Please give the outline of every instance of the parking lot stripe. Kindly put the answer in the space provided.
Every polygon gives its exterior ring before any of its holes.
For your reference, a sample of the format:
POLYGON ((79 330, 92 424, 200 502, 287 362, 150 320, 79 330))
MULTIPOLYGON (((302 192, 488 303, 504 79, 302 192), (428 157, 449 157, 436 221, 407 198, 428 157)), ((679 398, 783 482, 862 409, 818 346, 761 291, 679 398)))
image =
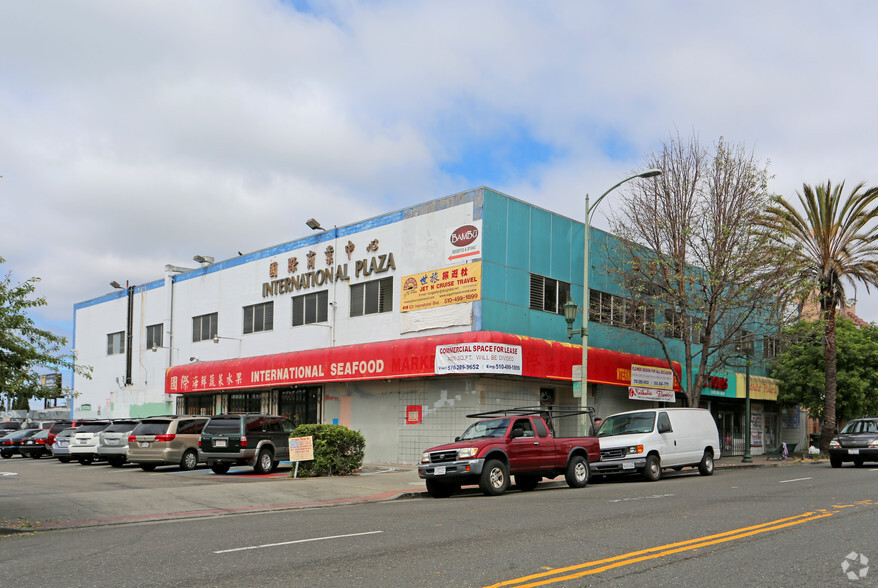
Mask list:
POLYGON ((215 554, 221 554, 241 551, 258 549, 302 543, 344 538, 384 533, 382 531, 371 531, 367 532, 321 537, 295 540, 284 542, 242 547, 216 551, 212 552, 215 554))
POLYGON ((779 483, 785 483, 803 481, 810 480, 813 478, 811 477, 807 477, 803 478, 794 479, 779 481, 779 483))

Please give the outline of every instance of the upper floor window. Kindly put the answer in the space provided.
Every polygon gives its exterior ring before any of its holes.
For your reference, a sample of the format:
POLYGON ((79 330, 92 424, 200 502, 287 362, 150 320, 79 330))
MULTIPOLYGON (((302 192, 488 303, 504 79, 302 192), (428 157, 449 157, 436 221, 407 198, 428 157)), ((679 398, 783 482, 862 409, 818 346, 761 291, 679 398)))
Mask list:
POLYGON ((218 312, 209 314, 193 317, 193 336, 192 341, 197 342, 206 340, 210 340, 217 336, 217 330, 218 312))
POLYGON ((328 321, 328 291, 324 290, 319 292, 298 296, 292 297, 292 326, 300 326, 306 324, 310 324, 328 321))
POLYGON ((351 285, 350 317, 388 312, 392 311, 393 285, 393 277, 351 285))
POLYGON ((562 281, 535 274, 530 274, 530 301, 529 308, 563 315, 564 311, 564 304, 570 299, 570 284, 562 281))
POLYGON ((655 309, 644 302, 630 299, 595 290, 589 290, 589 320, 594 322, 633 330, 653 335, 655 328, 655 309))
POLYGON ((763 339, 763 358, 767 360, 773 360, 780 352, 780 339, 776 337, 772 337, 768 336, 763 339))
POLYGON ((146 349, 161 348, 163 345, 163 324, 152 325, 147 326, 146 335, 146 349))
POLYGON ((273 330, 273 301, 263 303, 244 307, 243 322, 243 333, 246 334, 273 330))
POLYGON ((664 330, 664 337, 683 340, 683 323, 682 314, 672 309, 665 309, 664 313, 665 317, 664 330))
POLYGON ((107 355, 121 354, 125 352, 124 331, 113 333, 107 335, 107 355))

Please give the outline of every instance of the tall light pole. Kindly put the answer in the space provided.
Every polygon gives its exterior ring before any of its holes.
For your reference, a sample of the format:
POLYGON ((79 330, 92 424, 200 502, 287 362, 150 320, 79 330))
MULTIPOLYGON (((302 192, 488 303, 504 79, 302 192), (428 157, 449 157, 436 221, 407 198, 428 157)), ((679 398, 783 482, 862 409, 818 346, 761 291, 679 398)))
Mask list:
MULTIPOLYGON (((582 337, 581 399, 580 404, 583 408, 587 406, 587 360, 588 338, 588 319, 590 303, 589 298, 589 251, 590 229, 591 222, 595 209, 608 194, 623 184, 631 180, 639 178, 649 178, 661 175, 662 171, 656 168, 651 168, 640 173, 632 175, 620 181, 608 189, 595 201, 594 205, 590 205, 588 192, 585 198, 584 252, 583 299, 583 310, 582 327, 580 333, 582 337)), ((565 319, 568 323, 568 339, 576 332, 572 328, 572 323, 575 318, 576 306, 571 300, 565 306, 565 319)))

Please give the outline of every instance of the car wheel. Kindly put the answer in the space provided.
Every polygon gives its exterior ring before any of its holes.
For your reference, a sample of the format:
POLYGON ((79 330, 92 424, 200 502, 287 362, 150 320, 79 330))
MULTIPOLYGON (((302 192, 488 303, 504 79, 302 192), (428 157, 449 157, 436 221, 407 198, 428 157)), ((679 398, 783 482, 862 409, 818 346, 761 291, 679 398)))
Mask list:
POLYGON ((536 475, 518 474, 515 477, 515 484, 518 489, 524 492, 531 491, 535 489, 541 480, 541 477, 536 475))
POLYGON ((3 459, 7 459, 11 458, 11 454, 10 454, 6 452, 2 452, 0 455, 3 459))
POLYGON ((657 455, 652 454, 647 456, 643 474, 644 479, 652 482, 660 480, 661 476, 661 466, 659 458, 657 455))
POLYGON ((179 466, 181 470, 186 471, 193 470, 197 466, 198 460, 197 452, 191 450, 187 450, 183 455, 179 466))
POLYGON ((272 462, 272 466, 271 471, 274 472, 279 466, 280 465, 280 461, 278 460, 276 460, 272 462))
POLYGON ((141 462, 140 467, 143 471, 150 472, 154 471, 156 469, 157 465, 158 464, 146 463, 142 463, 141 462))
POLYGON ((589 465, 583 456, 575 456, 569 460, 565 475, 565 479, 569 487, 574 488, 583 488, 588 484, 590 473, 589 465))
POLYGON ((59 462, 62 463, 69 463, 71 460, 71 458, 67 457, 58 457, 59 462))
POLYGON ((30 456, 33 459, 40 459, 42 456, 43 455, 39 453, 35 453, 30 456))
POLYGON ((448 483, 442 482, 432 479, 426 479, 426 485, 428 494, 434 498, 446 498, 451 496, 459 487, 448 483))
POLYGON ((864 459, 862 458, 853 458, 853 463, 855 467, 862 467, 864 464, 864 459))
POLYGON ((706 450, 701 461, 698 466, 699 472, 701 475, 706 476, 712 475, 714 473, 715 465, 712 454, 706 450))
POLYGON ((505 493, 509 486, 509 476, 508 469, 504 463, 495 459, 491 459, 485 462, 479 481, 479 487, 485 495, 497 496, 505 493))
POLYGON ((109 464, 109 465, 115 468, 122 468, 127 458, 120 456, 114 456, 107 459, 109 464))
POLYGON ((266 474, 271 473, 273 461, 273 453, 268 449, 261 449, 258 455, 256 463, 254 466, 255 473, 260 474, 266 474))
POLYGON ((830 464, 832 468, 840 468, 842 465, 842 460, 839 458, 834 457, 830 457, 830 464))
POLYGON ((94 462, 94 458, 92 457, 80 457, 79 456, 78 461, 81 465, 90 465, 94 462))
POLYGON ((214 463, 211 467, 211 469, 214 473, 219 475, 226 474, 230 468, 230 464, 224 463, 214 463))

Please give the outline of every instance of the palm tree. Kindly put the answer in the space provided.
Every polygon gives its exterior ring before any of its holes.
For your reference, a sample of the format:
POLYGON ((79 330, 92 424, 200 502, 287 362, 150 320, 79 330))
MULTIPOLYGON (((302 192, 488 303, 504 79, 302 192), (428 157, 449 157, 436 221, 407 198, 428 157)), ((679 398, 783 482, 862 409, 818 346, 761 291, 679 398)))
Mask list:
POLYGON ((870 285, 878 287, 878 229, 874 223, 878 218, 878 188, 864 189, 864 183, 859 184, 843 199, 844 182, 834 188, 828 180, 825 185, 811 186, 803 184, 803 193, 796 193, 804 215, 779 195, 774 198, 774 204, 767 211, 767 226, 776 231, 775 237, 791 243, 798 251, 797 255, 818 296, 821 316, 824 321, 825 399, 820 448, 825 454, 836 428, 836 310, 845 306, 845 281, 855 287, 859 281, 864 284, 868 293, 870 285))

